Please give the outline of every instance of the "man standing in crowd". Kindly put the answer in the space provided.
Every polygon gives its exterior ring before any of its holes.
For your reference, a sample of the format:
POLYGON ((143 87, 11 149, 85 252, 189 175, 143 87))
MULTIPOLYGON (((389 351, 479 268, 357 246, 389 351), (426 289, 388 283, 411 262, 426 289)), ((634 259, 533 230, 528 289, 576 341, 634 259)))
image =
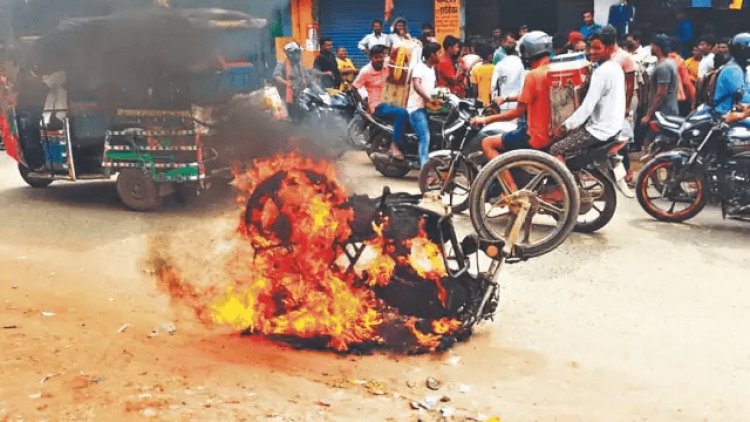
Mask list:
POLYGON ((714 67, 714 50, 716 46, 716 38, 712 35, 709 34, 701 36, 698 40, 698 47, 702 50, 703 58, 700 63, 698 76, 699 80, 703 79, 714 67))
POLYGON ((501 44, 503 40, 503 31, 501 28, 497 28, 493 30, 492 35, 492 46, 495 50, 501 47, 501 44))
MULTIPOLYGON (((623 71, 625 82, 625 102, 626 106, 625 111, 620 139, 629 143, 633 141, 635 120, 634 113, 632 106, 635 94, 637 74, 637 66, 631 54, 619 47, 617 36, 618 31, 614 28, 609 26, 600 30, 600 36, 608 40, 610 35, 614 35, 615 39, 615 43, 610 60, 619 65, 623 71)), ((632 173, 630 170, 630 159, 628 153, 628 148, 624 152, 624 158, 623 163, 628 172, 625 180, 632 181, 632 173)))
POLYGON ((365 89, 368 95, 367 99, 369 112, 375 116, 393 119, 393 137, 389 153, 394 159, 403 160, 403 155, 398 146, 403 144, 406 125, 409 115, 406 109, 382 103, 382 96, 388 74, 388 70, 384 64, 386 47, 382 45, 374 45, 370 50, 370 63, 363 68, 352 85, 357 89, 365 89))
POLYGON ((678 74, 678 104, 681 116, 685 116, 691 112, 695 107, 696 97, 696 89, 690 80, 690 76, 688 70, 682 57, 678 54, 677 50, 680 46, 680 42, 677 38, 673 38, 672 43, 673 50, 668 54, 668 58, 675 64, 678 74))
POLYGON ((382 45, 386 47, 390 47, 389 41, 389 37, 385 34, 382 33, 383 25, 382 21, 377 19, 372 21, 372 26, 373 32, 365 36, 360 42, 358 46, 359 50, 363 52, 363 54, 368 55, 370 50, 376 45, 382 45))
POLYGON ((525 74, 525 69, 522 61, 517 52, 516 41, 511 34, 505 34, 501 47, 506 52, 503 60, 496 64, 492 80, 492 98, 499 105, 501 112, 517 108, 517 102, 506 102, 507 98, 518 96, 521 92, 525 74))
POLYGON ((508 102, 518 102, 518 107, 493 116, 479 117, 472 120, 472 124, 479 126, 502 121, 512 121, 526 115, 526 121, 521 120, 517 129, 500 136, 493 136, 485 138, 482 143, 482 148, 485 155, 490 160, 499 156, 501 152, 522 149, 544 149, 550 144, 551 102, 549 93, 550 85, 548 79, 550 57, 553 51, 552 37, 541 31, 534 31, 527 34, 519 43, 523 61, 532 68, 525 76, 522 92, 516 96, 498 98, 497 102, 501 104, 508 102))
POLYGON ((475 66, 471 71, 470 78, 475 96, 486 106, 490 104, 492 89, 492 83, 495 66, 492 64, 493 50, 492 46, 488 44, 480 44, 477 48, 477 52, 483 61, 481 65, 475 66))
POLYGON ((419 39, 423 45, 429 42, 437 42, 435 36, 435 32, 433 27, 430 23, 426 23, 422 25, 422 32, 419 39))
POLYGON ((452 35, 447 35, 443 42, 444 53, 440 59, 436 69, 437 75, 437 86, 442 87, 447 87, 452 93, 462 97, 466 97, 465 86, 465 76, 459 62, 459 58, 462 48, 462 44, 460 40, 452 35))
POLYGON ((678 76, 675 64, 666 57, 671 50, 671 40, 669 36, 662 34, 657 34, 652 41, 652 51, 657 59, 657 63, 651 76, 649 86, 650 91, 649 96, 650 98, 648 111, 641 120, 642 126, 647 126, 654 116, 657 111, 661 112, 666 115, 670 115, 675 116, 679 114, 677 98, 678 84, 678 76))
POLYGON ((357 72, 357 68, 356 67, 348 56, 347 51, 345 47, 339 47, 337 50, 337 63, 340 75, 342 79, 342 83, 341 88, 343 89, 345 83, 352 83, 357 72))
POLYGON ((691 82, 695 86, 697 86, 699 68, 703 55, 702 50, 696 45, 692 47, 692 55, 685 61, 685 65, 687 69, 691 82))
POLYGON ((394 22, 391 29, 391 34, 389 34, 389 47, 395 49, 399 47, 404 42, 413 39, 409 33, 408 23, 406 19, 402 18, 397 18, 394 22))
POLYGON ((585 38, 580 32, 576 31, 572 31, 568 34, 566 47, 567 53, 573 53, 577 44, 582 41, 585 43, 585 38))
POLYGON ((561 139, 552 145, 550 153, 563 160, 566 154, 571 154, 608 141, 618 134, 623 126, 623 122, 626 110, 626 97, 625 76, 621 65, 612 59, 617 50, 616 37, 617 31, 612 27, 607 27, 597 31, 589 37, 589 53, 591 61, 599 64, 592 74, 589 88, 585 98, 581 105, 560 127, 555 130, 555 137, 561 139))
POLYGON ((301 60, 302 48, 295 42, 285 43, 284 50, 286 58, 283 62, 279 62, 274 71, 273 76, 280 94, 284 99, 289 113, 289 117, 293 120, 298 120, 302 115, 302 111, 297 105, 297 99, 302 92, 308 85, 310 80, 310 76, 307 71, 302 65, 301 60))
POLYGON ((578 31, 583 35, 586 40, 596 31, 602 26, 594 22, 594 14, 593 10, 588 10, 584 11, 583 16, 583 24, 578 31))
POLYGON ((420 166, 423 166, 429 158, 430 133, 429 126, 429 118, 426 109, 426 105, 429 104, 435 107, 442 105, 442 101, 431 98, 436 85, 436 78, 435 67, 440 60, 438 54, 441 48, 439 44, 435 43, 429 43, 423 46, 422 53, 422 62, 417 63, 412 72, 412 87, 407 104, 407 110, 409 113, 409 120, 419 139, 419 156, 420 166))
POLYGON ((338 67, 337 59, 333 52, 333 42, 331 38, 323 38, 321 41, 321 49, 320 53, 314 62, 314 67, 320 74, 320 83, 322 87, 327 89, 332 88, 338 89, 342 82, 338 67))

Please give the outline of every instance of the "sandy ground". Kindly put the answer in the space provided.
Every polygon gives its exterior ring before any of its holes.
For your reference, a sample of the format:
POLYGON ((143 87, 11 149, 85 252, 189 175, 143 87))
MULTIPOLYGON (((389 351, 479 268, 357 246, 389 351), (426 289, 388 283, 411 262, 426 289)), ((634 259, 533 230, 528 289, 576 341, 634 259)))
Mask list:
MULTIPOLYGON (((184 248, 199 257, 201 249, 215 246, 235 223, 237 215, 230 190, 219 190, 188 207, 171 201, 158 213, 138 214, 121 209, 112 183, 57 184, 43 191, 25 187, 9 158, 0 158, 0 420, 264 420, 439 420, 439 409, 455 410, 455 421, 500 417, 504 421, 653 421, 750 421, 750 345, 744 328, 749 317, 750 224, 721 220, 718 209, 708 209, 689 225, 662 225, 648 218, 634 201, 622 199, 615 220, 597 236, 574 235, 561 249, 544 257, 505 268, 501 312, 495 322, 483 325, 471 340, 441 355, 404 356, 381 353, 361 357, 304 350, 201 326, 188 314, 175 311, 142 266, 150 239, 156 233, 182 240, 184 248), (410 409, 410 401, 439 400, 432 411, 410 409), (431 375, 443 383, 438 391, 427 390, 424 380, 431 375)), ((386 181, 396 189, 414 189, 414 178, 399 183, 380 178, 361 155, 348 155, 342 164, 344 179, 358 192, 376 194, 386 181)), ((459 225, 465 233, 471 228, 467 217, 460 217, 459 225)))

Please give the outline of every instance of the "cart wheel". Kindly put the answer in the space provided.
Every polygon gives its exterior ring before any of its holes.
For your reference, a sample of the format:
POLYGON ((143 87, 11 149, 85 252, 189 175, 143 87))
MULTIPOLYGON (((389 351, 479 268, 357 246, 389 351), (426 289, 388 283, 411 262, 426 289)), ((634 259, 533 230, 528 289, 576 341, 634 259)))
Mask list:
POLYGON ((117 180, 117 191, 120 198, 125 206, 134 211, 151 211, 159 207, 161 203, 161 198, 157 184, 148 174, 139 169, 125 169, 119 172, 117 180))
POLYGON ((42 178, 30 176, 30 171, 27 167, 22 164, 18 165, 19 172, 21 176, 26 183, 33 188, 45 188, 49 186, 53 181, 52 179, 42 178))

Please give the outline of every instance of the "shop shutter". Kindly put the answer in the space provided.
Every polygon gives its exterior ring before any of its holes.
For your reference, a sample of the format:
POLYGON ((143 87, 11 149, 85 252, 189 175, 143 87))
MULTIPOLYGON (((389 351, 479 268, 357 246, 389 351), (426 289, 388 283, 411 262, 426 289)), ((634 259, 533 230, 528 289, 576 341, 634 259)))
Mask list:
MULTIPOLYGON (((381 0, 320 0, 319 7, 320 33, 322 37, 329 37, 333 39, 335 48, 342 46, 347 48, 349 56, 357 67, 361 67, 370 60, 357 49, 360 40, 366 35, 372 32, 371 23, 373 19, 383 19, 385 2, 381 0)), ((419 36, 423 23, 434 23, 434 0, 395 0, 395 6, 392 16, 392 20, 398 17, 402 17, 408 20, 411 36, 419 36)), ((384 33, 390 33, 391 22, 387 22, 385 26, 384 33)))

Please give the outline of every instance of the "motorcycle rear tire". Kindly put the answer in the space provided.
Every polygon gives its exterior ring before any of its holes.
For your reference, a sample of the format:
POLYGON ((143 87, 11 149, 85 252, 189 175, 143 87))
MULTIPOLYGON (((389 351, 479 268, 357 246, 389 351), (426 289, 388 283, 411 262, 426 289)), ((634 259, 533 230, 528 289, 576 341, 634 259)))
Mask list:
MULTIPOLYGON (((419 181, 420 190, 423 194, 429 191, 428 183, 428 179, 435 168, 449 166, 450 157, 431 157, 424 165, 420 172, 419 181)), ((466 195, 465 199, 457 203, 452 202, 448 204, 451 208, 453 213, 457 214, 466 211, 469 207, 470 188, 466 195)), ((467 164, 465 160, 461 160, 460 166, 457 170, 457 174, 464 174, 468 181, 470 186, 476 176, 469 166, 467 164)), ((444 183, 442 179, 440 183, 444 183)), ((446 195, 450 195, 450 193, 446 193, 446 195)))
POLYGON ((401 179, 405 177, 412 169, 407 166, 399 166, 397 165, 379 162, 374 162, 376 170, 384 176, 390 178, 397 178, 401 179))
MULTIPOLYGON (((607 225, 613 219, 617 206, 617 195, 616 186, 598 170, 588 172, 599 181, 604 189, 602 199, 605 203, 604 207, 597 218, 590 222, 581 223, 577 221, 574 231, 580 233, 595 233, 607 225)), ((583 187, 579 185, 579 191, 583 192, 583 187)))
POLYGON ((531 150, 518 150, 505 153, 489 162, 479 173, 472 186, 470 197, 470 215, 473 226, 479 235, 487 239, 498 239, 498 236, 488 229, 484 220, 485 203, 481 193, 485 184, 492 183, 491 179, 495 178, 505 167, 521 162, 535 162, 555 172, 560 179, 570 199, 570 203, 563 217, 563 222, 558 232, 549 239, 541 243, 530 246, 515 245, 513 257, 523 259, 534 258, 545 254, 557 248, 569 237, 575 227, 580 207, 580 197, 577 185, 573 176, 567 167, 554 157, 541 151, 531 150))

